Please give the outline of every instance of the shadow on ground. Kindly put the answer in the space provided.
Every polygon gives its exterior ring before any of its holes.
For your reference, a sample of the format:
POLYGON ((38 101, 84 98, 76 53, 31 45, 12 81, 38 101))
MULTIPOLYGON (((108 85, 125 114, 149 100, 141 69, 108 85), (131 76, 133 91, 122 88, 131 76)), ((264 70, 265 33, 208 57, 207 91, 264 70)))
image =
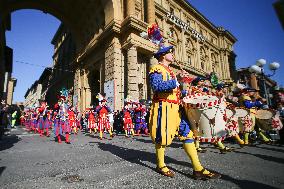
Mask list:
MULTIPOLYGON (((139 150, 131 149, 114 145, 113 144, 109 144, 98 142, 91 142, 89 143, 94 143, 98 145, 98 146, 101 150, 109 152, 116 156, 125 160, 131 163, 134 163, 148 168, 154 171, 156 169, 144 163, 144 162, 148 162, 154 164, 156 164, 156 155, 153 153, 139 150)), ((247 180, 240 180, 232 178, 231 176, 222 174, 222 180, 228 181, 237 185, 241 188, 244 189, 251 188, 272 189, 277 189, 277 188, 264 184, 253 181, 247 180)), ((165 157, 165 162, 183 166, 186 166, 192 168, 192 165, 188 162, 179 161, 169 157, 165 157)), ((190 174, 177 170, 172 167, 168 167, 171 169, 176 172, 181 174, 189 178, 193 178, 190 174)), ((144 141, 148 143, 150 141, 151 143, 151 140, 146 140, 144 141)), ((139 139, 137 140, 143 142, 144 140, 143 139, 139 139)))
POLYGON ((280 163, 284 164, 284 159, 271 156, 264 155, 260 154, 254 154, 246 152, 237 151, 233 151, 236 153, 245 154, 252 155, 259 158, 263 159, 267 161, 271 161, 273 162, 280 163))
POLYGON ((10 148, 14 146, 14 144, 20 141, 21 140, 17 135, 13 134, 14 135, 4 136, 0 142, 0 151, 2 151, 10 148))
MULTIPOLYGON (((279 149, 278 147, 278 149, 274 148, 272 148, 264 146, 256 146, 256 148, 265 149, 265 150, 269 150, 277 152, 281 152, 284 153, 284 150, 283 149, 279 149)), ((270 146, 273 147, 275 146, 270 146)))
POLYGON ((4 166, 0 167, 0 178, 3 172, 6 168, 7 167, 4 166))

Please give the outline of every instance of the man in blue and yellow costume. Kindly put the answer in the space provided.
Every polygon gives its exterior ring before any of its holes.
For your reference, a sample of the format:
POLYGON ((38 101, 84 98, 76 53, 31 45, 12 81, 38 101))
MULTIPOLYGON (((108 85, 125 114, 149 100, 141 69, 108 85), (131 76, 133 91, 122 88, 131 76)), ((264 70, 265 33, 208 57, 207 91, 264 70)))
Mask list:
POLYGON ((189 122, 182 114, 180 110, 180 94, 179 85, 176 76, 169 66, 174 61, 173 46, 164 47, 163 47, 158 50, 154 57, 159 60, 159 64, 155 65, 151 68, 149 73, 150 83, 154 93, 150 112, 149 125, 150 133, 152 140, 155 144, 157 163, 156 171, 165 176, 174 177, 174 172, 167 167, 164 161, 165 152, 166 146, 169 146, 172 142, 174 137, 178 135, 180 140, 183 142, 183 147, 186 153, 191 160, 193 167, 193 177, 196 179, 208 180, 206 179, 216 179, 221 177, 221 175, 217 173, 213 173, 203 168, 199 160, 196 149, 194 144, 193 133, 190 129, 189 122))
MULTIPOLYGON (((255 126, 256 120, 256 116, 255 118, 256 112, 256 108, 261 108, 263 105, 260 98, 257 99, 253 101, 251 97, 255 97, 255 92, 256 94, 257 90, 252 88, 246 88, 242 90, 242 94, 240 98, 240 101, 241 105, 248 109, 249 109, 252 123, 252 126, 251 131, 253 131, 255 126)), ((263 134, 261 130, 259 130, 259 135, 262 141, 264 141, 264 143, 270 143, 270 140, 263 134)), ((244 132, 244 144, 247 145, 249 144, 249 132, 244 132)))

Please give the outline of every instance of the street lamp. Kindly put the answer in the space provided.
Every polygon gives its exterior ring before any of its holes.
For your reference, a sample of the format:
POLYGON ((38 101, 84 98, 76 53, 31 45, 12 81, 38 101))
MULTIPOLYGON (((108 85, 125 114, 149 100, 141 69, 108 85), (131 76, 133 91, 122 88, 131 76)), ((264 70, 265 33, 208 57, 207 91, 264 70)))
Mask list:
POLYGON ((280 64, 276 62, 273 62, 269 64, 269 68, 272 72, 272 74, 267 74, 267 76, 264 72, 264 68, 263 68, 266 63, 266 60, 264 59, 260 59, 256 61, 256 65, 254 65, 250 66, 249 70, 251 73, 255 73, 255 74, 260 76, 261 81, 263 82, 264 94, 267 101, 268 105, 270 105, 269 97, 267 93, 267 91, 265 79, 266 77, 270 77, 274 75, 276 72, 276 71, 280 66, 280 64))

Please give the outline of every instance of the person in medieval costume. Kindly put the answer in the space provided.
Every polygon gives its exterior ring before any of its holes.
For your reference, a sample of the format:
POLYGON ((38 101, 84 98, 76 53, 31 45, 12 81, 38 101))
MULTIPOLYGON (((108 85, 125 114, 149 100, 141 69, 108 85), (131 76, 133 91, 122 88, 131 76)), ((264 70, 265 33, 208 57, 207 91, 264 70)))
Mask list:
POLYGON ((95 109, 98 115, 98 127, 99 137, 101 141, 103 137, 103 133, 106 129, 109 133, 111 138, 113 138, 113 135, 110 123, 107 115, 108 115, 109 112, 111 112, 111 110, 107 104, 106 105, 107 100, 105 99, 101 99, 99 104, 95 109))
MULTIPOLYGON (((246 88, 242 90, 242 94, 239 101, 240 101, 241 106, 242 106, 250 110, 250 112, 249 129, 246 129, 244 132, 244 139, 245 145, 248 145, 249 143, 249 135, 254 129, 256 121, 256 116, 255 118, 256 112, 256 108, 260 108, 264 105, 263 104, 260 99, 251 100, 255 97, 255 93, 258 91, 256 89, 250 88, 246 88)), ((267 138, 261 130, 260 129, 259 134, 260 138, 266 143, 270 143, 271 142, 270 139, 267 138)), ((244 124, 246 123, 246 120, 243 121, 245 121, 244 124)))
POLYGON ((135 129, 137 135, 140 135, 141 129, 144 133, 144 134, 148 135, 148 129, 145 117, 147 113, 145 108, 143 106, 143 102, 139 103, 138 101, 137 106, 134 110, 135 129))
POLYGON ((35 107, 34 109, 33 107, 31 117, 31 126, 32 132, 33 130, 35 134, 36 133, 38 129, 38 120, 37 122, 38 118, 38 114, 35 107))
POLYGON ((124 125, 125 137, 128 137, 128 133, 132 133, 131 134, 134 138, 135 133, 134 132, 134 126, 132 120, 132 110, 131 112, 129 105, 130 107, 131 102, 127 101, 126 102, 126 103, 123 109, 123 119, 124 125))
POLYGON ((66 97, 64 96, 60 96, 57 104, 55 104, 54 111, 54 130, 56 138, 59 144, 60 142, 61 144, 61 139, 64 134, 65 134, 65 143, 70 144, 70 138, 71 128, 68 122, 68 112, 67 114, 68 107, 65 101, 66 99, 66 97))
POLYGON ((94 133, 92 132, 97 133, 97 123, 95 115, 95 111, 91 108, 89 109, 88 118, 88 129, 90 134, 94 133))
POLYGON ((76 114, 76 124, 78 129, 82 130, 82 126, 81 121, 82 117, 82 113, 76 108, 77 109, 76 114))
POLYGON ((150 84, 154 93, 150 112, 149 123, 149 129, 152 140, 155 144, 157 162, 157 166, 156 168, 157 172, 165 176, 174 177, 174 172, 167 167, 164 160, 166 146, 169 146, 172 142, 175 135, 178 135, 180 140, 183 142, 183 147, 185 151, 192 163, 193 169, 193 178, 198 179, 216 179, 221 177, 220 174, 211 172, 205 169, 200 163, 194 142, 193 135, 189 122, 183 114, 181 114, 180 107, 180 95, 179 84, 175 74, 168 65, 174 62, 173 46, 165 46, 160 48, 154 56, 160 63, 150 68, 149 76, 150 80, 150 84))
POLYGON ((69 126, 70 126, 72 131, 76 134, 78 134, 78 129, 76 123, 74 108, 70 107, 69 107, 67 112, 68 114, 68 118, 69 126))
POLYGON ((53 124, 54 128, 55 140, 59 143, 61 143, 62 130, 60 122, 59 108, 59 104, 57 102, 54 106, 53 113, 53 124))
MULTIPOLYGON (((203 95, 207 95, 209 91, 207 87, 205 85, 206 78, 202 77, 197 77, 191 82, 191 86, 189 90, 189 94, 194 95, 198 94, 203 95)), ((194 129, 193 131, 195 138, 194 136, 194 141, 196 148, 197 151, 201 153, 205 153, 207 150, 201 147, 200 145, 198 133, 197 129, 194 129)), ((199 120, 195 120, 196 122, 199 120)))
POLYGON ((40 136, 44 136, 44 132, 48 137, 50 136, 49 131, 49 126, 47 122, 47 114, 46 116, 47 110, 47 106, 46 102, 41 102, 41 106, 38 109, 38 128, 40 135, 40 136))
MULTIPOLYGON (((230 118, 228 115, 228 108, 232 109, 234 108, 233 105, 226 100, 226 94, 227 90, 226 88, 227 86, 222 83, 220 83, 216 85, 216 91, 213 93, 220 99, 222 99, 222 102, 220 106, 224 107, 223 112, 223 118, 226 123, 226 129, 228 133, 228 137, 233 137, 242 148, 244 145, 244 141, 240 138, 239 133, 239 129, 238 120, 233 114, 230 118)), ((232 151, 229 147, 225 146, 220 140, 219 142, 215 144, 220 150, 221 153, 230 152, 232 151)))
POLYGON ((63 136, 65 133, 65 142, 66 144, 70 144, 70 140, 71 128, 70 124, 69 124, 68 111, 69 108, 67 102, 66 103, 66 98, 61 98, 62 100, 60 103, 59 116, 60 114, 60 124, 63 132, 63 136))
POLYGON ((52 129, 52 116, 53 112, 52 109, 49 109, 47 112, 47 116, 46 119, 47 117, 46 121, 47 127, 50 129, 52 129))

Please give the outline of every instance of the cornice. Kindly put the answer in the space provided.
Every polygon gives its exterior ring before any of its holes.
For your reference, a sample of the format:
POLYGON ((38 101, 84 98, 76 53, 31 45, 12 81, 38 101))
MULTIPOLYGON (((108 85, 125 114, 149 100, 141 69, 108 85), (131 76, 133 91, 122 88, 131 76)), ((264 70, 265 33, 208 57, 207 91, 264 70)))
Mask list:
POLYGON ((149 24, 132 16, 129 16, 125 18, 121 24, 121 33, 122 33, 130 29, 134 29, 139 31, 142 32, 147 30, 148 25, 149 24))
POLYGON ((131 33, 127 38, 126 40, 122 42, 122 49, 127 49, 133 46, 140 48, 147 51, 151 53, 153 53, 157 51, 158 47, 156 46, 151 42, 150 41, 143 38, 135 34, 131 33))

